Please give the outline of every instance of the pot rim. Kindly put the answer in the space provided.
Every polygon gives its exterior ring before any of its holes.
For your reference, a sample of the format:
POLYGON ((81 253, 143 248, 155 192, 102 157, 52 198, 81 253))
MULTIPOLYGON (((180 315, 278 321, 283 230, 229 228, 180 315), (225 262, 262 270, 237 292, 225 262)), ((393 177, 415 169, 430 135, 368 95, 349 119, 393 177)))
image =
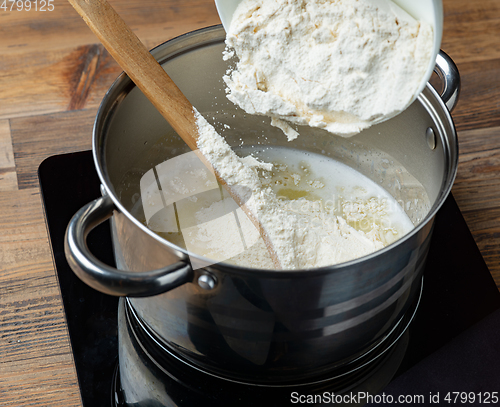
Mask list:
MULTIPOLYGON (((276 278, 305 277, 327 274, 357 266, 389 252, 411 239, 432 221, 451 191, 456 176, 458 164, 458 139, 456 129, 450 113, 445 103, 431 84, 427 83, 426 87, 414 103, 420 103, 432 110, 446 123, 439 123, 441 127, 440 136, 444 132, 449 137, 441 137, 445 158, 444 164, 446 171, 439 195, 427 214, 414 229, 399 239, 385 247, 367 255, 342 263, 317 268, 285 270, 248 268, 223 262, 213 263, 213 260, 193 253, 172 243, 160 236, 136 219, 121 203, 110 186, 110 182, 105 165, 105 160, 102 147, 104 138, 99 136, 100 132, 106 133, 108 119, 123 99, 135 86, 126 73, 122 72, 112 84, 101 101, 94 123, 92 138, 92 154, 97 173, 101 182, 101 189, 111 198, 117 210, 123 214, 136 226, 160 243, 184 255, 186 260, 192 257, 217 266, 218 271, 223 269, 225 273, 244 275, 250 273, 255 276, 271 277, 276 278)), ((189 32, 166 41, 151 50, 152 55, 158 58, 158 54, 166 48, 170 50, 168 54, 158 61, 163 63, 183 53, 225 39, 225 32, 221 25, 214 25, 189 32), (203 36, 203 42, 199 41, 199 36, 203 36)), ((207 266, 206 269, 214 270, 212 266, 207 266)))

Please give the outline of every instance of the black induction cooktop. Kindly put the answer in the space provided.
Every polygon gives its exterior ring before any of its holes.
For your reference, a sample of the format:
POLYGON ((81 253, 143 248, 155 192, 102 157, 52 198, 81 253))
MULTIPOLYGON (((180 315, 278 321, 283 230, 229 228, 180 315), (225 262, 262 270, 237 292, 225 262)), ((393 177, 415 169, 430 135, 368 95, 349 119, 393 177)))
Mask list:
MULTIPOLYGON (((394 379, 384 390, 384 395, 396 395, 423 394, 424 401, 418 405, 472 405, 495 404, 495 394, 500 397, 500 294, 452 196, 450 195, 436 217, 434 233, 424 274, 424 284, 421 302, 415 318, 410 326, 409 343, 404 359, 394 379), (475 393, 474 401, 469 393, 475 393), (470 398, 463 397, 467 391, 470 398)), ((100 195, 100 182, 95 171, 91 151, 85 151, 50 157, 39 166, 39 178, 54 262, 60 288, 84 407, 111 406, 112 384, 118 358, 117 327, 118 299, 98 292, 87 286, 74 275, 65 259, 63 239, 66 227, 74 213, 83 206, 100 195)), ((88 239, 89 248, 99 259, 109 264, 114 265, 109 224, 105 222, 90 233, 88 239)), ((384 405, 382 398, 377 400, 377 405, 384 405)))

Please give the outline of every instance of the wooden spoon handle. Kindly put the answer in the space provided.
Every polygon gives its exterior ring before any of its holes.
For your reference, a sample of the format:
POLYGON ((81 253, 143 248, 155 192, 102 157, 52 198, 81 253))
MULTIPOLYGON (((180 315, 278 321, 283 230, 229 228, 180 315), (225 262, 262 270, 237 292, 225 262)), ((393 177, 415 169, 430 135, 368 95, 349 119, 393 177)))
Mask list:
POLYGON ((68 0, 105 47, 111 55, 179 135, 192 150, 197 150, 198 129, 195 121, 193 106, 147 49, 106 0, 68 0))

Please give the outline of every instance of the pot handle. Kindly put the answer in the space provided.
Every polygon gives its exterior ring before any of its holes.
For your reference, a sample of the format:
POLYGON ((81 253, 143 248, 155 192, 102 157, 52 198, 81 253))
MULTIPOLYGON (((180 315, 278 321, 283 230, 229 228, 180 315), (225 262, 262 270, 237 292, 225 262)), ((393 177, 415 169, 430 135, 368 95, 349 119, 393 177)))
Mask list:
POLYGON ((436 58, 436 63, 434 71, 439 77, 443 83, 443 90, 440 96, 450 112, 453 110, 457 103, 460 92, 460 75, 457 67, 453 60, 444 52, 441 49, 436 58))
POLYGON ((89 250, 86 240, 88 233, 99 224, 111 217, 115 208, 113 201, 106 195, 91 202, 80 209, 73 217, 68 225, 65 236, 65 255, 70 266, 77 276, 88 285, 97 290, 106 294, 117 296, 144 297, 163 293, 193 280, 193 271, 190 264, 181 261, 164 268, 147 272, 134 272, 122 271, 107 265, 96 258, 89 250))

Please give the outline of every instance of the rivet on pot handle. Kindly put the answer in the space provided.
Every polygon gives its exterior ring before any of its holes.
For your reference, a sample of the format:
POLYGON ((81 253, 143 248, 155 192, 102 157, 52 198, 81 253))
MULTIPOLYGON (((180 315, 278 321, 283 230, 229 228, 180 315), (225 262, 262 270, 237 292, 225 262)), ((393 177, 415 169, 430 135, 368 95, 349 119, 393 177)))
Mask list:
POLYGON ((118 296, 145 297, 163 293, 193 280, 193 271, 190 265, 184 262, 178 262, 165 268, 146 272, 125 272, 107 265, 95 258, 89 250, 86 241, 88 233, 95 227, 113 215, 114 205, 110 197, 106 195, 91 202, 83 207, 74 215, 67 228, 65 238, 65 254, 71 268, 80 279, 93 288, 106 294, 118 296))
POLYGON ((460 91, 460 77, 458 69, 454 62, 446 53, 441 50, 437 56, 434 71, 443 82, 443 90, 440 96, 446 105, 449 111, 451 112, 457 103, 460 91))

